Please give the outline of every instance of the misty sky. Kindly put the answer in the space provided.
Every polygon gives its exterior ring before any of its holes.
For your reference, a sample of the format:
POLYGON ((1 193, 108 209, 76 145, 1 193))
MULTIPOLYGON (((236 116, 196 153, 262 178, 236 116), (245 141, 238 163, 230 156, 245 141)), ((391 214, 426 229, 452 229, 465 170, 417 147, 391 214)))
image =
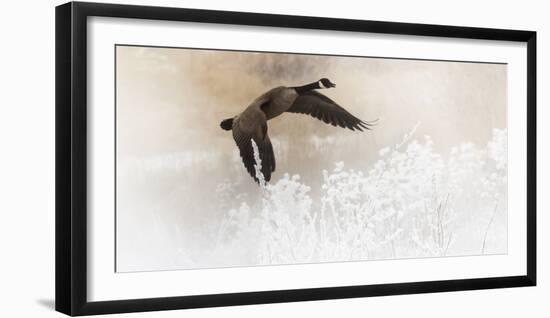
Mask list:
POLYGON ((221 120, 238 114, 258 96, 273 87, 302 85, 326 76, 337 84, 337 88, 321 91, 362 120, 379 119, 379 124, 372 133, 359 134, 330 126, 304 115, 285 114, 269 122, 270 138, 284 140, 299 140, 316 135, 320 137, 330 136, 356 139, 357 144, 372 151, 397 141, 419 121, 419 135, 429 134, 439 146, 452 145, 465 140, 485 144, 494 128, 506 127, 506 65, 491 64, 322 56, 156 48, 126 47, 117 48, 117 125, 119 154, 143 155, 213 148, 230 152, 234 147, 229 134, 218 128, 221 120))

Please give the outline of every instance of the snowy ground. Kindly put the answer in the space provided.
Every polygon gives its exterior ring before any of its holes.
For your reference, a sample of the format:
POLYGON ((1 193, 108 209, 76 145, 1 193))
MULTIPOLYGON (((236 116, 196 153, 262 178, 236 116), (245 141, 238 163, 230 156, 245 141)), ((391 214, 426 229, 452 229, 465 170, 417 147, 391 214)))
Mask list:
MULTIPOLYGON (((492 254, 507 253, 507 163, 506 130, 494 129, 492 138, 484 148, 466 142, 455 146, 446 154, 437 153, 430 136, 417 137, 415 127, 397 145, 379 150, 377 162, 366 164, 364 169, 348 168, 345 162, 336 162, 331 170, 319 170, 321 184, 307 185, 299 175, 284 174, 281 178, 245 191, 241 184, 249 179, 225 180, 207 191, 209 206, 192 207, 184 195, 197 185, 189 184, 163 189, 154 204, 136 207, 129 214, 119 210, 117 234, 119 271, 199 268, 408 258, 492 254), (130 235, 137 225, 144 229, 139 235, 130 235), (185 209, 195 211, 194 215, 177 213, 185 209), (175 213, 162 213, 171 210, 175 213)), ((210 156, 200 157, 175 156, 136 162, 120 174, 138 177, 145 188, 160 178, 170 178, 174 171, 184 170, 196 160, 207 160, 210 156)), ((130 197, 121 192, 122 200, 130 197)))

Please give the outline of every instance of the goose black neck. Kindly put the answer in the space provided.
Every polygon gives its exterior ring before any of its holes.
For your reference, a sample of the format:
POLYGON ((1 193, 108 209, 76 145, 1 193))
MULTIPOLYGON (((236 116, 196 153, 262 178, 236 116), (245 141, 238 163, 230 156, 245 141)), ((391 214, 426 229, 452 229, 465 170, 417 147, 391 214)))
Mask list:
POLYGON ((303 86, 295 87, 294 88, 298 94, 301 94, 308 91, 315 89, 319 89, 322 87, 320 87, 318 82, 314 82, 303 86))

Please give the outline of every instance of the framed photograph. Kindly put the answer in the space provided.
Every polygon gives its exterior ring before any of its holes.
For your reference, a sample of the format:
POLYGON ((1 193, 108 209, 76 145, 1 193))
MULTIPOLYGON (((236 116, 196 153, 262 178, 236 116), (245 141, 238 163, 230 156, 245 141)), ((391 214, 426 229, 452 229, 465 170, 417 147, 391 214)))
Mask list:
POLYGON ((536 32, 526 31, 172 8, 72 2, 56 7, 56 310, 71 315, 85 315, 482 289, 536 285, 536 32))

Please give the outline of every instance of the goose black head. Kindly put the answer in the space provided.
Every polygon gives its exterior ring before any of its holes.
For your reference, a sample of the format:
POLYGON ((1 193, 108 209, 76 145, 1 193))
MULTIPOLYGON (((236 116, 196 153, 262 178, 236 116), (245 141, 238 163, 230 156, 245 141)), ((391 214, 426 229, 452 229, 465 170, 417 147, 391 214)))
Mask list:
POLYGON ((335 87, 337 86, 333 83, 327 78, 324 78, 320 79, 318 83, 319 83, 320 88, 330 88, 335 87))

